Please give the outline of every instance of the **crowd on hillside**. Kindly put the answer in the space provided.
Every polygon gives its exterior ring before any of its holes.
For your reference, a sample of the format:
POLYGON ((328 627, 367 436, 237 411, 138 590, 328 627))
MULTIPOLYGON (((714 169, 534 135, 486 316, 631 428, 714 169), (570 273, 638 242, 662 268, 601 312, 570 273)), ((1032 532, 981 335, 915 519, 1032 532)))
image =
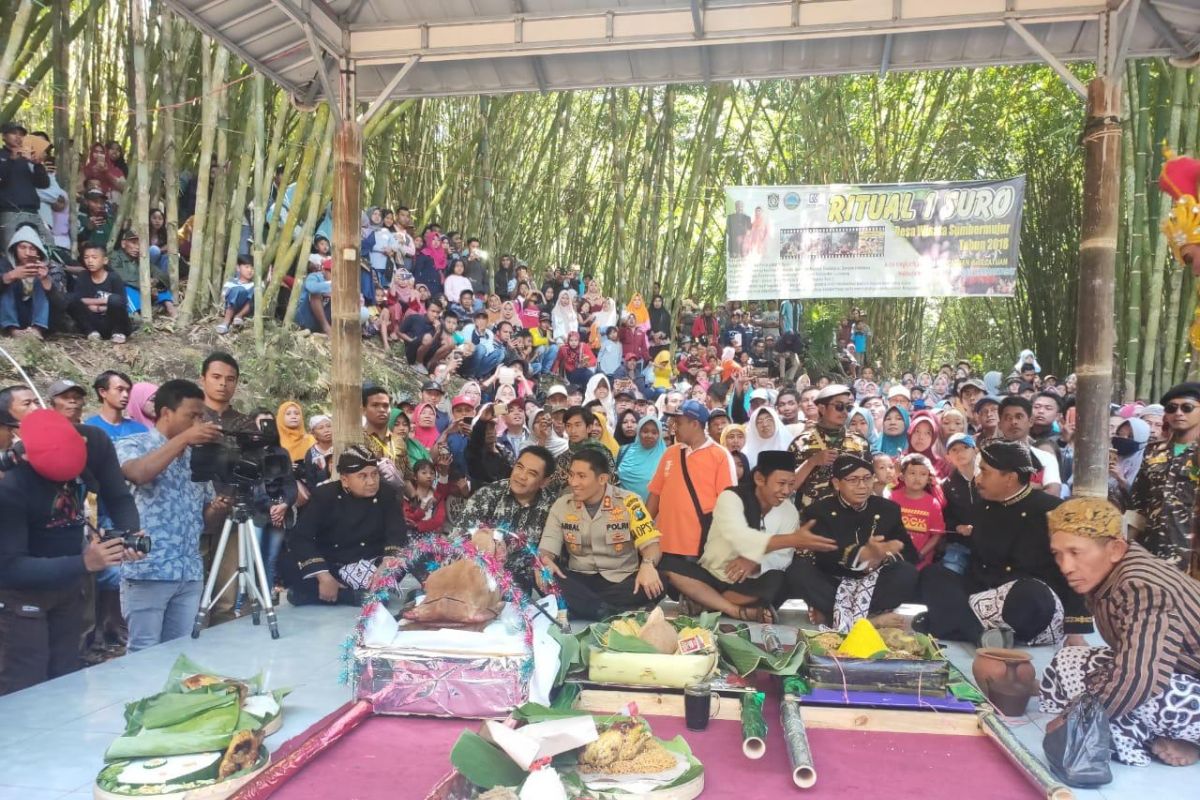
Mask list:
MULTIPOLYGON (((837 327, 835 372, 820 372, 809 364, 807 327, 800 301, 667 303, 658 288, 617 298, 581 267, 547 269, 487 252, 476 238, 432 224, 416 232, 409 211, 373 208, 363 218, 361 281, 363 333, 398 351, 425 379, 417 396, 394 396, 379 385, 362 387, 362 442, 334 456, 330 412, 283 398, 276 409, 237 410, 239 365, 228 353, 210 354, 197 374, 153 385, 107 370, 88 389, 63 379, 47 391, 53 411, 38 411, 34 392, 19 384, 0 390, 0 450, 21 439, 29 465, 51 453, 56 464, 83 440, 87 469, 70 480, 20 465, 0 478, 0 519, 28 522, 0 525, 0 608, 37 597, 56 612, 36 620, 0 616, 0 695, 123 649, 138 650, 190 633, 206 575, 216 572, 219 586, 237 570, 235 547, 216 562, 216 543, 235 493, 220 480, 195 479, 196 448, 223 442, 232 431, 266 432, 271 454, 292 467, 258 481, 249 499, 270 585, 293 605, 358 603, 382 564, 421 536, 496 548, 523 590, 558 593, 571 617, 598 618, 674 598, 685 612, 711 610, 749 622, 772 622, 781 603, 803 599, 812 623, 843 631, 863 618, 981 645, 1063 646, 1043 684, 1043 707, 1058 711, 1087 682, 1102 694, 1121 733, 1117 756, 1131 763, 1196 760, 1195 745, 1161 748, 1154 741, 1195 742, 1200 713, 1160 713, 1166 675, 1177 702, 1200 704, 1200 625, 1179 628, 1178 620, 1200 620, 1194 477, 1200 434, 1200 384, 1180 384, 1160 401, 1112 408, 1109 500, 1072 499, 1076 378, 1047 374, 1029 349, 997 371, 964 360, 929 371, 886 372, 872 356, 871 327, 856 308, 837 327), (1139 607, 1096 574, 1128 556, 1158 587, 1139 607), (155 543, 149 555, 94 535, 78 550, 85 516, 92 530, 145 531, 155 543), (1088 645, 1094 617, 1102 636, 1121 658, 1088 645), (1071 541, 1099 540, 1110 562, 1071 541), (914 618, 896 613, 910 603, 925 606, 914 618)), ((45 167, 12 148, 23 128, 5 127, 9 156, 0 163, 0 228, 10 240, 0 290, 0 323, 14 333, 43 330, 58 278, 47 268, 38 209, 10 208, 15 174, 36 184, 45 167)), ((128 335, 131 294, 104 264, 116 258, 81 234, 83 268, 66 308, 96 336, 128 335)), ((330 262, 327 238, 318 236, 299 287, 296 322, 316 332, 329 331, 330 262)), ((239 326, 253 300, 254 270, 246 258, 226 290, 222 336, 239 326)), ((87 178, 109 199, 121 188, 112 151, 96 152, 106 174, 87 178)), ((215 622, 238 616, 250 603, 230 592, 212 609, 215 622)), ((141 242, 125 232, 120 253, 135 261, 141 242)), ((171 285, 155 285, 156 297, 169 310, 171 285)))

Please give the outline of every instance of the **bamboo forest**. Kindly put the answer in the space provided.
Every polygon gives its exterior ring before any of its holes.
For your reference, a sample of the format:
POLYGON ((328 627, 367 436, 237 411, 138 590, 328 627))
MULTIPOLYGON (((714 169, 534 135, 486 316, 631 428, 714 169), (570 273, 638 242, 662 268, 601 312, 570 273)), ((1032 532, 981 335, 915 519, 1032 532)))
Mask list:
MULTIPOLYGON (((1023 174, 1027 180, 1017 288, 1013 297, 884 299, 856 302, 873 323, 876 358, 889 370, 926 369, 962 357, 980 364, 1007 363, 1024 347, 1037 352, 1043 369, 1062 376, 1074 368, 1082 182, 1082 102, 1049 67, 998 68, 418 100, 390 101, 365 129, 363 207, 409 207, 418 230, 431 221, 449 221, 496 254, 511 253, 538 273, 552 266, 578 264, 620 298, 659 285, 668 305, 724 299, 724 190, 726 186, 1002 179, 1023 174)), ((0 117, 52 135, 62 186, 76 186, 90 143, 116 141, 128 156, 130 179, 111 236, 128 220, 143 236, 151 208, 162 208, 169 232, 190 232, 190 267, 179 302, 178 327, 219 313, 222 285, 235 271, 239 233, 250 208, 267 208, 267 235, 255 246, 266 307, 272 307, 286 275, 306 259, 314 233, 329 217, 334 120, 326 104, 305 108, 156 0, 0 0, 4 25, 0 61, 0 117), (187 219, 181 214, 178 186, 194 181, 196 203, 187 219), (287 199, 272 204, 274 180, 287 199)), ((1149 399, 1194 371, 1186 334, 1195 302, 1191 273, 1174 264, 1160 226, 1170 202, 1155 187, 1166 148, 1191 155, 1200 150, 1200 72, 1158 60, 1128 61, 1124 97, 1114 368, 1120 395, 1149 399)), ((814 300, 804 308, 816 358, 832 358, 833 329, 852 303, 814 300)), ((172 278, 180 276, 177 236, 166 237, 172 278)), ((295 293, 286 307, 285 325, 297 310, 295 293)), ((1086 82, 1091 66, 1071 68, 1086 82)))

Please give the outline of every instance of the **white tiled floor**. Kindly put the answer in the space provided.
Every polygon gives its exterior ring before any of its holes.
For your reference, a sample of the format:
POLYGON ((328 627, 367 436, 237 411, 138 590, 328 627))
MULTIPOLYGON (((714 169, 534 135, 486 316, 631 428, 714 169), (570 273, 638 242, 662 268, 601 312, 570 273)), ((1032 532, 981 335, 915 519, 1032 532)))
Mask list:
MULTIPOLYGON (((273 642, 263 627, 255 628, 247 618, 206 631, 198 641, 186 638, 94 667, 14 695, 0 698, 0 800, 78 800, 89 796, 106 747, 123 728, 124 703, 158 691, 171 664, 181 652, 209 669, 236 676, 248 676, 262 670, 271 688, 291 687, 283 728, 271 740, 273 747, 296 735, 349 699, 348 689, 339 684, 341 645, 357 617, 356 608, 294 608, 286 605, 280 609, 281 638, 273 642)), ((1076 791, 1077 800, 1139 800, 1153 792, 1165 800, 1200 798, 1200 766, 1183 769, 1156 766, 1140 769, 1113 764, 1114 782, 1100 791, 1076 791)), ((1013 726, 1018 738, 1039 755, 1046 716, 1034 712, 1026 723, 1013 726)), ((973 649, 950 644, 946 649, 952 661, 969 676, 973 649)), ((1053 654, 1048 648, 1033 648, 1034 662, 1041 669, 1053 654)), ((994 800, 981 788, 978 800, 994 800)), ((786 628, 781 628, 782 639, 791 640, 786 628)), ((939 800, 934 789, 930 800, 939 800)))

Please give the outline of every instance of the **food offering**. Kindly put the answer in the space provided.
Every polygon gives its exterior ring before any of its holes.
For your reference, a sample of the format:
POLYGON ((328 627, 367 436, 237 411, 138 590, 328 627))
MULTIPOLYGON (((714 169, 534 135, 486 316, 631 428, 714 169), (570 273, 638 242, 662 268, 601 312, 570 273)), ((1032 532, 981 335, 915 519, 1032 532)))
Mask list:
POLYGON ((780 675, 794 675, 800 667, 804 651, 803 645, 768 653, 752 641, 746 625, 718 626, 719 613, 706 613, 694 618, 682 615, 671 619, 665 617, 660 607, 652 611, 626 614, 593 624, 573 637, 579 646, 563 647, 561 676, 603 685, 677 689, 711 680, 729 688, 740 687, 739 691, 750 688, 741 678, 757 670, 780 675))
POLYGON ((528 703, 515 713, 517 726, 488 720, 480 732, 463 732, 451 753, 451 762, 457 771, 452 780, 455 798, 535 798, 549 800, 602 797, 608 800, 660 799, 665 800, 689 800, 700 795, 704 786, 704 769, 681 736, 667 741, 655 737, 649 723, 641 717, 624 715, 597 717, 581 712, 559 710, 528 703))
POLYGON ((909 694, 945 695, 950 679, 949 663, 934 640, 926 635, 893 628, 876 629, 868 620, 859 620, 847 634, 829 631, 808 635, 807 650, 804 672, 813 687, 841 690, 909 694))
POLYGON ((261 675, 248 679, 231 678, 205 670, 181 655, 173 667, 162 692, 127 704, 125 711, 125 732, 111 744, 105 755, 106 764, 97 777, 93 795, 104 800, 132 797, 147 797, 162 800, 217 800, 231 796, 248 780, 265 768, 271 759, 263 740, 282 725, 282 701, 287 691, 267 692, 261 675))

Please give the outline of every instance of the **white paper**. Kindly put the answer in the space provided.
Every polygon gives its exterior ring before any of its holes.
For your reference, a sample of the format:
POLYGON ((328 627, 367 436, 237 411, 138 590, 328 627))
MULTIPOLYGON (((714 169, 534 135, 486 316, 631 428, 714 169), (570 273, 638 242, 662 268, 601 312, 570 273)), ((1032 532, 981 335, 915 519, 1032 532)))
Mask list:
POLYGON ((363 645, 369 647, 384 647, 390 644, 395 637, 398 629, 398 623, 382 602, 376 605, 364 625, 363 645))
POLYGON ((508 727, 503 723, 492 720, 485 721, 481 736, 503 750, 522 769, 528 771, 535 762, 587 745, 599 738, 592 715, 583 716, 552 720, 526 725, 516 729, 508 727))
POLYGON ((568 800, 566 791, 557 772, 550 767, 531 773, 522 786, 519 793, 519 800, 568 800))
POLYGON ((690 766, 687 757, 679 753, 669 752, 677 761, 675 766, 662 772, 650 774, 635 774, 607 775, 603 773, 577 773, 589 789, 599 791, 618 789, 633 794, 647 794, 675 780, 685 773, 690 766))

